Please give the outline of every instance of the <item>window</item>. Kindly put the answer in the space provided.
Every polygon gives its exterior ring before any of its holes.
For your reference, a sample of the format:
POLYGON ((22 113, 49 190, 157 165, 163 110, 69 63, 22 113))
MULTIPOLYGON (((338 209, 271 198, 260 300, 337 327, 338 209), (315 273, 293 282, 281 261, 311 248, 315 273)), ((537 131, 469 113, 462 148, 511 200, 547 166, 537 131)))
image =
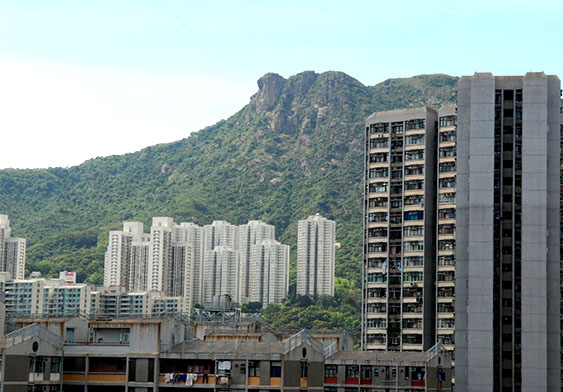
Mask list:
POLYGON ((383 222, 387 222, 387 216, 388 214, 384 212, 379 212, 381 213, 370 213, 368 216, 368 222, 372 223, 383 222))
POLYGON ((424 189, 424 180, 412 180, 410 181, 405 181, 404 186, 405 190, 420 190, 424 189))
POLYGON ((393 124, 392 127, 392 133, 396 135, 398 134, 402 134, 403 132, 403 125, 402 123, 400 124, 393 124))
POLYGON ((386 258, 378 257, 380 258, 368 258, 367 265, 369 267, 381 267, 386 260, 386 258))
POLYGON ((338 373, 338 366, 336 365, 325 365, 325 374, 324 376, 328 378, 329 377, 337 377, 338 373))
POLYGON ((405 166, 405 175, 423 175, 424 173, 424 165, 412 165, 408 166, 405 166))
POLYGON ((441 178, 439 181, 439 188, 453 188, 456 186, 455 177, 449 177, 447 178, 441 178))
POLYGON ((424 196, 422 195, 406 195, 404 199, 404 204, 407 205, 418 205, 421 207, 425 206, 424 205, 424 196))
MULTIPOLYGON (((386 304, 384 303, 369 303, 371 304, 367 304, 366 309, 368 313, 385 313, 386 311, 386 304)), ((370 290, 372 291, 375 289, 368 289, 368 293, 370 290)))
POLYGON ((451 255, 446 255, 448 256, 439 256, 438 259, 438 265, 455 265, 455 256, 451 255))
POLYGON ((386 252, 387 250, 387 243, 385 242, 381 242, 377 243, 369 243, 368 246, 368 252, 386 252))
POLYGON ((369 207, 372 208, 378 208, 387 207, 388 205, 388 199, 385 197, 378 197, 374 198, 370 198, 369 201, 369 207))
POLYGON ((404 244, 404 250, 407 251, 423 251, 424 249, 424 242, 422 241, 406 241, 404 244))
POLYGON ((372 238, 375 237, 375 238, 382 237, 387 237, 387 229, 385 228, 381 228, 377 227, 379 228, 368 228, 367 231, 368 237, 372 238))
POLYGON ((380 137, 378 138, 374 138, 370 140, 370 148, 385 148, 389 146, 389 140, 388 138, 384 138, 380 137))
POLYGON ((369 170, 369 178, 384 178, 388 177, 388 168, 375 168, 369 170))
POLYGON ((378 123, 374 124, 370 124, 370 129, 369 127, 370 133, 374 134, 383 133, 387 133, 389 130, 389 124, 387 123, 378 123))
POLYGON ((75 329, 73 328, 66 328, 66 342, 69 343, 73 343, 75 342, 75 338, 74 335, 75 329))
POLYGON ((44 368, 45 358, 41 357, 33 357, 31 358, 30 359, 30 373, 33 373, 40 374, 44 373, 44 368))
POLYGON ((448 172, 452 172, 456 171, 456 163, 454 162, 447 162, 443 163, 440 163, 439 168, 439 172, 442 173, 448 172))
POLYGON ((408 211, 404 212, 404 217, 405 221, 412 220, 422 220, 424 216, 424 211, 408 211))
POLYGON ((366 322, 366 327, 369 328, 386 328, 387 326, 387 324, 386 319, 368 319, 366 322))
POLYGON ((367 278, 367 282, 372 283, 381 283, 386 282, 386 275, 382 273, 368 273, 367 278))
POLYGON ((251 377, 260 377, 260 361, 249 361, 248 366, 248 376, 251 377))
POLYGON ((406 128, 407 130, 418 129, 424 129, 425 127, 425 120, 423 119, 414 119, 406 122, 406 128))
POLYGON ((372 367, 370 366, 361 366, 360 369, 361 378, 364 379, 371 379, 372 377, 372 367))
POLYGON ((411 266, 423 266, 424 264, 424 258, 421 256, 412 256, 408 257, 405 257, 404 260, 404 264, 406 267, 411 266))
POLYGON ((308 361, 304 360, 301 360, 300 364, 301 372, 301 378, 307 378, 308 376, 308 369, 309 365, 308 361))
POLYGON ((438 218, 441 219, 455 219, 456 217, 456 213, 455 209, 451 208, 446 208, 448 209, 440 209, 438 212, 438 218))
POLYGON ((439 150, 439 156, 443 158, 448 157, 455 157, 456 155, 456 147, 454 146, 450 146, 452 147, 441 147, 439 150))
POLYGON ((51 373, 60 373, 61 369, 61 365, 60 358, 58 357, 52 357, 51 362, 51 373))
POLYGON ((366 343, 371 344, 385 344, 386 342, 386 335, 384 334, 370 334, 366 335, 366 343))
POLYGON ((455 225, 453 224, 442 224, 438 226, 438 234, 442 234, 447 235, 445 234, 451 235, 455 235, 455 225))
POLYGON ((423 160, 424 158, 424 150, 410 150, 412 151, 407 151, 405 154, 405 159, 406 161, 413 160, 423 160))
POLYGON ((441 240, 439 241, 438 242, 438 250, 455 250, 455 240, 441 240))
POLYGON ((370 162, 373 163, 380 163, 387 162, 388 160, 388 153, 373 153, 375 154, 370 154, 369 159, 370 162))
POLYGON ((446 132, 441 132, 439 136, 439 141, 442 142, 456 141, 456 131, 448 131, 446 132))
POLYGON ((380 183, 375 183, 369 184, 369 192, 373 193, 380 192, 387 192, 387 182, 384 182, 380 183))
POLYGON ((456 125, 456 117, 454 116, 444 116, 439 118, 439 127, 443 127, 456 125))
POLYGON ((423 276, 424 278, 423 272, 405 272, 403 276, 403 280, 406 282, 419 282, 423 281, 423 276))
POLYGON ((439 196, 438 200, 439 204, 447 204, 456 203, 456 193, 450 192, 452 193, 443 193, 439 194, 439 196))
POLYGON ((425 135, 412 135, 406 137, 406 145, 421 145, 425 143, 425 135))
POLYGON ((271 362, 270 373, 270 377, 281 377, 281 362, 271 362))
MULTIPOLYGON (((414 236, 422 236, 424 232, 424 227, 422 226, 405 226, 404 229, 404 233, 405 237, 414 236)), ((405 243, 405 250, 407 250, 407 247, 405 243)))
POLYGON ((346 378, 358 378, 359 374, 359 366, 357 365, 346 365, 346 378))
POLYGON ((241 363, 239 368, 240 374, 246 374, 246 363, 241 363))

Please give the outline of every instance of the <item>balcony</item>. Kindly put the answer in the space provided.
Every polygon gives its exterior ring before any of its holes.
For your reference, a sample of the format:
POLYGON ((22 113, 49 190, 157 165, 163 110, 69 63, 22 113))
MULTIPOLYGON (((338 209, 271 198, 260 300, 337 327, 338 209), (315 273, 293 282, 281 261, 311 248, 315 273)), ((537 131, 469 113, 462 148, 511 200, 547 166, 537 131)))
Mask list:
MULTIPOLYGON (((218 383, 221 379, 217 375, 213 374, 206 375, 202 374, 197 374, 197 380, 193 381, 193 385, 198 385, 203 386, 208 385, 212 387, 216 384, 216 379, 218 383)), ((159 384, 172 384, 172 382, 166 382, 166 374, 160 374, 158 380, 159 384)), ((229 386, 232 382, 232 381, 229 376, 228 381, 229 386)), ((186 386, 184 381, 178 385, 186 386)), ((249 377, 249 385, 253 385, 255 384, 250 384, 250 379, 253 377, 249 377)), ((259 376, 258 379, 258 384, 255 385, 260 385, 259 382, 259 376)), ((174 373, 177 374, 184 374, 182 373, 174 373)))

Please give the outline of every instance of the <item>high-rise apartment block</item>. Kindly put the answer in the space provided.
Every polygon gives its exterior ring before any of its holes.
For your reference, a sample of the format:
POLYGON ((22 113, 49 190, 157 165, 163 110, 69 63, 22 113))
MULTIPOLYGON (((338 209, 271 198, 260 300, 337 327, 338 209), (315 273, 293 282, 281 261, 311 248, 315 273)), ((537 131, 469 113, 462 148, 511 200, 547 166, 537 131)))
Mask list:
POLYGON ((203 299, 205 303, 213 302, 222 295, 228 294, 234 301, 239 302, 239 266, 240 256, 237 251, 224 245, 219 245, 212 250, 205 251, 204 263, 203 299))
POLYGON ((289 285, 289 271, 290 247, 272 239, 262 241, 250 247, 250 258, 249 279, 250 301, 262 303, 264 307, 270 303, 281 303, 287 296, 289 285))
POLYGON ((11 233, 10 222, 8 216, 0 214, 0 271, 9 273, 12 279, 23 279, 25 272, 26 248, 26 240, 22 238, 11 237, 11 233))
MULTIPOLYGON (((436 242, 436 179, 437 167, 436 140, 438 111, 424 107, 375 113, 366 120, 365 168, 364 261, 362 347, 368 350, 422 351, 434 345, 436 337, 435 248, 436 242)), ((450 163, 439 163, 449 167, 450 163)), ((455 169, 455 157, 452 165, 455 169)))
MULTIPOLYGON (((190 249, 192 263, 191 272, 192 274, 190 278, 186 273, 183 278, 185 282, 188 278, 191 282, 191 288, 192 304, 201 304, 203 301, 202 297, 203 277, 203 243, 204 235, 203 228, 192 222, 183 222, 175 226, 174 237, 176 244, 184 244, 190 249)), ((184 286, 187 287, 187 281, 184 286)))
POLYGON ((455 300, 455 277, 456 259, 455 255, 456 237, 456 192, 457 158, 456 140, 457 130, 457 117, 455 105, 445 105, 439 109, 437 144, 438 153, 437 158, 437 204, 436 209, 437 215, 436 250, 436 303, 435 308, 436 342, 440 343, 448 350, 454 350, 455 300))
POLYGON ((335 222, 316 214, 298 222, 297 277, 297 286, 296 291, 298 295, 309 295, 311 296, 322 295, 334 296, 335 251, 335 234, 336 226, 335 222))
POLYGON ((275 227, 260 221, 250 221, 244 225, 237 226, 225 221, 216 221, 202 227, 191 222, 176 224, 170 217, 154 217, 149 234, 145 233, 141 222, 125 222, 121 231, 110 231, 108 247, 106 253, 104 283, 104 288, 120 287, 125 291, 138 293, 151 292, 160 292, 162 296, 173 298, 182 298, 184 307, 214 301, 221 296, 227 294, 235 301, 245 303, 250 301, 251 293, 265 305, 271 302, 280 302, 287 294, 289 250, 275 241, 275 227), (255 280, 251 277, 252 263, 252 248, 264 244, 264 257, 260 259, 254 265, 261 263, 260 272, 255 274, 255 280), (277 271, 275 277, 271 276, 270 271, 277 271), (263 271, 268 271, 266 278, 263 271))
POLYGON ((560 391, 560 224, 559 220, 561 93, 560 79, 540 73, 528 73, 523 77, 495 77, 488 73, 460 78, 458 90, 458 166, 457 197, 456 344, 456 389, 467 391, 560 391))
POLYGON ((196 242, 190 243, 189 228, 174 224, 172 218, 164 217, 155 217, 152 222, 150 234, 144 233, 143 222, 125 222, 122 231, 110 231, 108 247, 105 255, 104 276, 104 287, 109 288, 115 286, 119 286, 128 291, 135 292, 157 291, 166 296, 181 296, 186 307, 191 306, 193 289, 192 285, 193 265, 192 259, 196 248, 199 252, 202 247, 196 247, 196 242))
MULTIPOLYGON (((251 279, 251 247, 259 245, 264 241, 271 241, 275 239, 275 227, 258 220, 250 220, 247 224, 238 226, 238 248, 240 255, 240 262, 241 266, 240 271, 240 301, 245 302, 249 302, 251 295, 251 285, 257 283, 251 279)), ((259 300, 264 304, 269 303, 259 300)))

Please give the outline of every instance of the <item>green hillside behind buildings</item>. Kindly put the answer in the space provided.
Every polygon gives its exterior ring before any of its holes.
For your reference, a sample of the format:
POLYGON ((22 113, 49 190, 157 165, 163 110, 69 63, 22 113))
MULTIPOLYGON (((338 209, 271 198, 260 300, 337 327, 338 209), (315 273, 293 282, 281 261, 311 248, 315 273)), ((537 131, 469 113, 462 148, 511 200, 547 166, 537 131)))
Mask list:
POLYGON ((45 275, 53 276, 63 269, 76 271, 79 279, 94 283, 102 283, 104 254, 109 229, 120 229, 124 220, 137 220, 149 225, 153 216, 171 216, 176 222, 189 221, 202 225, 220 219, 239 225, 256 218, 275 225, 277 239, 292 246, 290 284, 294 293, 297 221, 317 212, 337 222, 336 241, 342 245, 336 252, 336 294, 334 298, 291 298, 283 305, 270 305, 262 315, 273 330, 310 328, 315 329, 350 329, 357 337, 360 330, 364 119, 374 111, 425 105, 437 106, 454 101, 457 78, 445 75, 422 75, 404 79, 390 79, 374 86, 366 86, 344 73, 307 71, 286 79, 270 72, 258 80, 259 90, 241 110, 230 117, 176 142, 148 147, 135 153, 92 159, 70 168, 0 170, 0 212, 10 216, 14 235, 28 239, 27 271, 40 271, 45 275))

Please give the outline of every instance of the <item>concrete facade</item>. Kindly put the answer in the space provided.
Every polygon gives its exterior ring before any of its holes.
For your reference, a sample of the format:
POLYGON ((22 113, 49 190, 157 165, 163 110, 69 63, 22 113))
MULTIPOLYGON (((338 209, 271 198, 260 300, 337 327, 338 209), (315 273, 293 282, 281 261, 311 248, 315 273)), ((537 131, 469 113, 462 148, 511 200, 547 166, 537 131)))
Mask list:
POLYGON ((529 73, 522 77, 498 77, 485 73, 460 78, 458 89, 458 133, 456 290, 456 389, 464 391, 540 391, 560 389, 560 340, 559 291, 560 285, 559 212, 560 82, 556 76, 547 76, 542 73, 529 73))
POLYGON ((427 352, 405 353, 360 352, 338 347, 342 336, 319 334, 315 335, 302 331, 286 338, 263 339, 266 335, 258 333, 256 339, 248 340, 248 333, 231 332, 217 339, 213 336, 194 339, 188 337, 189 325, 174 319, 89 321, 76 318, 63 320, 46 320, 40 323, 27 325, 2 337, 0 380, 3 391, 37 390, 66 391, 165 391, 190 388, 195 390, 248 392, 261 390, 276 391, 348 392, 362 387, 377 391, 411 392, 416 391, 452 391, 450 356, 438 345, 427 352), (70 340, 68 336, 79 337, 86 340, 70 340), (186 383, 187 375, 191 375, 191 383, 186 383))
POLYGON ((255 302, 261 302, 264 308, 270 303, 280 303, 287 297, 289 286, 289 271, 290 249, 289 245, 284 245, 274 240, 262 240, 260 244, 252 245, 250 249, 250 266, 249 275, 250 301, 255 302))
POLYGON ((250 220, 247 224, 238 226, 238 244, 237 248, 240 253, 240 281, 239 286, 240 294, 239 296, 242 303, 245 303, 249 301, 251 296, 251 250, 253 246, 258 245, 267 240, 275 240, 275 227, 258 220, 250 220))
POLYGON ((0 214, 0 272, 8 272, 11 279, 24 279, 26 256, 26 240, 23 238, 11 237, 11 231, 10 222, 7 215, 0 214))
MULTIPOLYGON (((436 338, 436 227, 437 158, 436 143, 438 112, 432 108, 423 107, 374 113, 366 119, 365 160, 363 298, 362 325, 362 348, 366 350, 423 351, 434 345, 436 338)), ((444 162, 446 169, 450 170, 450 162, 444 162)))
POLYGON ((324 218, 318 214, 314 216, 310 216, 305 220, 299 220, 298 225, 297 258, 297 286, 296 290, 298 295, 325 295, 334 296, 335 245, 336 225, 334 221, 324 218))

